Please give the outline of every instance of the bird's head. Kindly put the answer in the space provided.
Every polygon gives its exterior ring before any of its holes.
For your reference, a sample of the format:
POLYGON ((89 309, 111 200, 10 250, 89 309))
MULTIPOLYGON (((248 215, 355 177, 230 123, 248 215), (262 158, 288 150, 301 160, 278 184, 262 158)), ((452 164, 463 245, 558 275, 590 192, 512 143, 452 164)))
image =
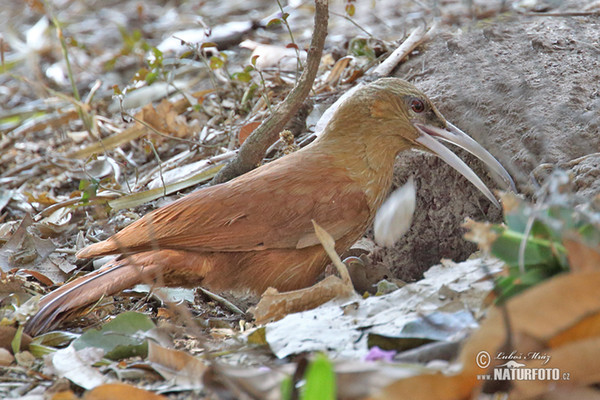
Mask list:
POLYGON ((324 135, 337 136, 348 136, 357 146, 361 143, 379 149, 379 153, 392 151, 395 155, 401 151, 411 149, 426 151, 435 154, 460 173, 472 183, 493 203, 499 207, 498 202, 491 192, 476 174, 457 156, 439 141, 446 141, 462 148, 479 158, 514 191, 516 191, 513 180, 500 163, 487 151, 473 139, 446 120, 424 93, 406 81, 396 78, 383 78, 361 88, 349 96, 339 107, 332 118, 324 135))

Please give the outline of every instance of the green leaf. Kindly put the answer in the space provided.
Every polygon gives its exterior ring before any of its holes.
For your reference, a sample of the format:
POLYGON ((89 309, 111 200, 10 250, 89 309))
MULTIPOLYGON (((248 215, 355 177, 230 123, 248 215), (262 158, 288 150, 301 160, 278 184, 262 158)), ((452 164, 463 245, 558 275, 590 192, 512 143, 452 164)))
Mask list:
POLYGON ((211 69, 214 70, 221 68, 224 64, 224 61, 220 58, 216 56, 212 56, 210 59, 209 64, 211 69))
POLYGON ((292 399, 293 387, 293 382, 291 377, 289 376, 285 376, 287 377, 284 377, 280 385, 280 390, 281 396, 279 397, 283 400, 290 400, 292 399))
POLYGON ((164 59, 162 51, 161 51, 155 47, 151 47, 150 52, 151 52, 153 57, 148 57, 148 64, 153 68, 162 68, 164 59))
POLYGON ((376 58, 375 52, 373 48, 369 46, 367 39, 361 38, 355 38, 350 41, 348 53, 357 57, 365 57, 371 60, 375 60, 376 58))
POLYGON ((22 336, 24 329, 24 325, 20 325, 17 329, 17 330, 11 342, 11 347, 13 354, 17 354, 20 351, 21 347, 22 336))
POLYGON ((247 82, 251 81, 252 78, 250 74, 246 72, 239 72, 232 74, 233 79, 237 80, 241 82, 247 82))
POLYGON ((29 352, 34 356, 37 358, 41 358, 48 354, 54 353, 57 349, 53 347, 48 346, 34 343, 31 343, 29 347, 29 352))
POLYGON ((156 327, 147 315, 135 312, 127 312, 117 316, 115 319, 103 325, 100 330, 90 329, 73 342, 73 346, 77 350, 89 347, 102 348, 105 352, 105 357, 112 360, 118 360, 129 357, 136 356, 146 357, 148 348, 146 336, 144 333, 156 327))
POLYGON ((310 364, 305 375, 306 382, 303 390, 300 399, 305 400, 336 400, 336 381, 332 363, 328 360, 326 356, 322 354, 317 354, 316 358, 310 364))
POLYGON ((146 75, 144 80, 145 80, 148 85, 150 85, 155 82, 158 78, 159 74, 155 71, 151 71, 153 72, 150 72, 146 75))
POLYGON ((351 17, 353 17, 355 14, 355 6, 352 4, 347 4, 345 7, 346 14, 351 17))
POLYGON ((144 81, 145 81, 147 77, 150 72, 147 68, 143 67, 136 72, 132 80, 133 82, 144 81))
MULTIPOLYGON (((506 262, 509 266, 514 267, 519 266, 519 250, 524 236, 522 233, 506 229, 496 240, 492 246, 491 251, 494 256, 506 262)), ((562 247, 559 243, 554 244, 550 241, 545 239, 539 239, 529 235, 526 240, 526 244, 523 261, 525 266, 538 265, 542 264, 555 265, 556 261, 553 251, 553 245, 558 245, 562 247)))
POLYGON ((66 331, 51 331, 37 336, 33 339, 32 343, 48 346, 57 347, 65 346, 73 340, 81 336, 78 334, 66 331))
POLYGON ((266 26, 268 28, 275 26, 280 25, 282 24, 282 20, 278 18, 274 18, 269 21, 266 26))
POLYGON ((79 182, 79 189, 82 193, 81 201, 83 204, 87 204, 91 197, 95 197, 99 186, 99 181, 95 179, 91 179, 90 181, 84 179, 79 182))

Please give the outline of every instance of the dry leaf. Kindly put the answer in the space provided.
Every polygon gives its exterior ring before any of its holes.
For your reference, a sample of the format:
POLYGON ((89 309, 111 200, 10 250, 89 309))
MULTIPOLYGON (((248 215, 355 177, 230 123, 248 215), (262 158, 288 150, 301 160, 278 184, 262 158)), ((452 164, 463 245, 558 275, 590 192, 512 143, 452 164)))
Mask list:
POLYGON ((14 358, 12 354, 7 350, 3 348, 0 348, 0 366, 9 366, 14 360, 14 358))
POLYGON ((188 125, 185 117, 180 115, 178 111, 172 103, 165 99, 163 99, 155 109, 153 105, 149 104, 143 107, 139 118, 158 131, 162 133, 180 137, 190 136, 193 132, 192 128, 188 125))
POLYGON ((12 268, 27 268, 39 270, 40 264, 48 255, 54 251, 55 247, 52 241, 48 239, 42 239, 31 234, 26 230, 33 222, 31 217, 28 213, 24 218, 16 231, 0 250, 0 265, 5 273, 12 268))
MULTIPOLYGON (((516 380, 512 382, 515 388, 511 392, 511 399, 532 399, 545 393, 549 393, 553 391, 558 387, 583 387, 596 384, 600 381, 600 365, 598 361, 600 358, 600 336, 595 338, 568 343, 561 347, 547 352, 551 360, 542 368, 548 368, 557 369, 558 376, 559 380, 542 380, 538 379, 530 380, 516 380)), ((523 361, 524 366, 521 368, 540 368, 540 362, 536 360, 523 361)))
POLYGON ((83 398, 85 400, 164 400, 168 398, 124 383, 113 383, 111 384, 106 384, 99 386, 88 392, 86 392, 83 398))
POLYGON ((563 244, 567 251, 567 256, 571 270, 575 272, 583 272, 596 270, 600 269, 600 248, 596 247, 591 247, 582 242, 582 239, 575 237, 570 237, 568 236, 563 239, 563 244))
POLYGON ((47 365, 50 364, 48 369, 54 369, 49 371, 45 371, 45 373, 53 373, 61 377, 65 377, 74 383, 88 390, 92 389, 100 385, 107 383, 110 379, 102 374, 96 369, 91 366, 101 360, 104 353, 101 349, 93 348, 87 348, 76 351, 72 345, 64 349, 61 349, 47 356, 50 361, 47 365))
POLYGON ((167 380, 169 380, 180 386, 188 388, 202 388, 202 383, 203 375, 207 368, 203 362, 187 353, 178 350, 168 349, 157 344, 153 341, 148 341, 148 360, 152 367, 156 371, 167 380))
POLYGON ((350 56, 339 58, 328 75, 325 81, 326 84, 332 85, 336 85, 341 77, 343 72, 347 67, 352 59, 353 58, 350 56))
POLYGON ((386 387, 378 394, 372 397, 373 400, 402 400, 406 399, 415 400, 454 400, 467 399, 476 383, 475 377, 470 377, 458 375, 452 376, 445 376, 441 374, 435 374, 431 375, 420 375, 405 379, 399 380, 386 387))
MULTIPOLYGON (((97 141, 86 147, 70 152, 64 156, 68 158, 85 158, 90 156, 93 154, 102 154, 123 144, 138 138, 147 133, 147 129, 136 124, 136 125, 101 140, 97 141)), ((186 110, 191 105, 185 96, 184 98, 175 102, 174 107, 175 112, 179 114, 186 110)), ((197 98, 201 104, 205 95, 214 91, 214 88, 193 93, 192 97, 197 98)), ((136 117, 141 118, 143 114, 141 112, 136 115, 136 117)))
POLYGON ((468 231, 464 234, 464 238, 469 241, 476 243, 481 250, 487 253, 491 253, 491 245, 495 242, 499 235, 491 229, 494 225, 489 222, 479 222, 475 221, 470 218, 466 218, 465 222, 461 226, 468 231))
POLYGON ((250 122, 241 127, 241 128, 238 135, 238 141, 240 145, 245 141, 254 130, 260 126, 261 122, 259 121, 253 121, 255 122, 250 122))
POLYGON ((257 324, 263 324, 281 319, 288 314, 313 309, 335 298, 350 296, 354 293, 353 289, 343 282, 338 278, 334 276, 329 276, 311 287, 288 292, 280 293, 275 288, 268 288, 263 294, 259 303, 254 307, 249 310, 254 316, 257 324))

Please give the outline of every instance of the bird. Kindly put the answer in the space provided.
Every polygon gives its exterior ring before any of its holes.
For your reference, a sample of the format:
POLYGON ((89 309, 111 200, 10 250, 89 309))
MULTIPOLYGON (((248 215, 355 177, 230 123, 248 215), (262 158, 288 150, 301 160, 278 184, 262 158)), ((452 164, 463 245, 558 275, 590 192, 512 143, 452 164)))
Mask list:
POLYGON ((98 270, 67 283, 43 297, 38 312, 26 323, 25 332, 35 335, 55 328, 78 311, 106 296, 116 294, 137 284, 150 282, 161 286, 202 287, 217 291, 242 291, 260 294, 271 286, 283 292, 313 285, 330 261, 314 231, 312 220, 316 222, 334 238, 336 251, 341 254, 364 235, 391 188, 395 157, 403 151, 416 150, 434 153, 469 180, 495 205, 499 203, 486 185, 462 160, 439 142, 447 141, 465 149, 479 158, 514 190, 514 183, 505 168, 479 144, 444 118, 427 96, 410 83, 399 78, 381 78, 358 89, 341 103, 318 138, 306 147, 268 163, 227 182, 199 189, 147 214, 107 239, 87 246, 75 255, 82 259, 111 255, 118 256, 98 270))

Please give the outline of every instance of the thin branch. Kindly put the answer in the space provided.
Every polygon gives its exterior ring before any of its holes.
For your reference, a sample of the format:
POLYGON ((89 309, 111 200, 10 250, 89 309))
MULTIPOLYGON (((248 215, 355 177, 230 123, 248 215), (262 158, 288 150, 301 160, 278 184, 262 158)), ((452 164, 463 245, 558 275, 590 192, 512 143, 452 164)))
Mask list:
POLYGON ((318 70, 327 33, 328 13, 328 0, 315 0, 315 7, 314 30, 308 54, 306 66, 297 84, 291 91, 282 103, 275 108, 274 113, 259 126, 244 142, 239 151, 238 156, 223 168, 213 179, 213 184, 224 182, 249 171, 257 166, 263 158, 268 147, 277 140, 279 134, 293 115, 295 115, 310 92, 318 70))
POLYGON ((407 39, 383 62, 373 71, 373 74, 381 76, 388 76, 392 71, 400 62, 403 59, 425 40, 428 39, 437 28, 437 22, 427 31, 424 26, 420 26, 414 29, 407 39))

